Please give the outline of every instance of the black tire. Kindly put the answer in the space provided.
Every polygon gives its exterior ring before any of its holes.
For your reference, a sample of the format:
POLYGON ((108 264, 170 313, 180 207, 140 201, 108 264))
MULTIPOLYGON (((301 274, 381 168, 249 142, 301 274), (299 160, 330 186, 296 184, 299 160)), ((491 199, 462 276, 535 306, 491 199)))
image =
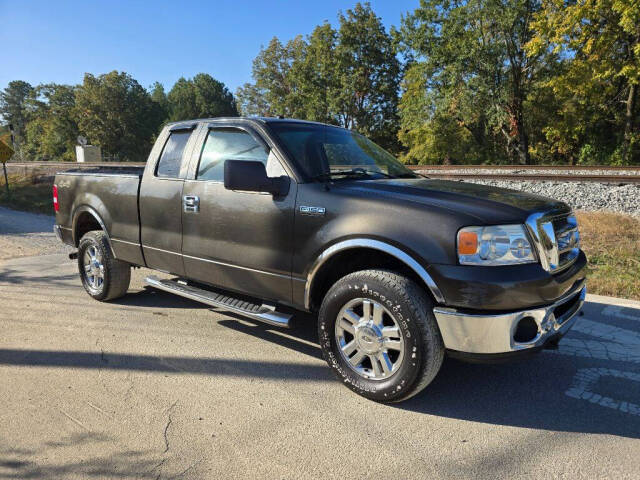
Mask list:
POLYGON ((432 310, 433 303, 429 296, 414 282, 406 277, 390 271, 380 270, 365 270, 352 273, 342 278, 332 286, 324 298, 319 312, 318 327, 320 345, 325 359, 339 379, 355 392, 369 399, 380 402, 397 402, 405 400, 419 393, 434 379, 442 364, 445 348, 432 310), (385 307, 402 333, 400 341, 404 342, 404 353, 397 369, 386 378, 378 379, 367 378, 353 369, 339 348, 336 336, 336 323, 343 307, 359 299, 368 299, 385 307))
POLYGON ((89 295, 93 298, 100 301, 108 301, 121 297, 126 294, 130 283, 131 267, 128 263, 115 259, 112 253, 106 234, 102 231, 90 231, 84 235, 80 241, 78 249, 78 267, 83 286, 89 295), (101 270, 103 278, 100 285, 92 285, 91 277, 85 270, 87 254, 88 251, 94 252, 93 248, 99 255, 102 268, 101 270))

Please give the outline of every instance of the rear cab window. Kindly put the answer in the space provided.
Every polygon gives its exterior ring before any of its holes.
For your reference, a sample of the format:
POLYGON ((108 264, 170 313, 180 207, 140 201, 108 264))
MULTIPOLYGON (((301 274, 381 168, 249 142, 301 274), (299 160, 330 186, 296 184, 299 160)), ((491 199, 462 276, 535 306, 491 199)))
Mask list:
POLYGON ((155 175, 160 178, 178 178, 181 170, 184 157, 184 151, 192 132, 191 130, 180 131, 172 132, 165 143, 157 165, 155 175))

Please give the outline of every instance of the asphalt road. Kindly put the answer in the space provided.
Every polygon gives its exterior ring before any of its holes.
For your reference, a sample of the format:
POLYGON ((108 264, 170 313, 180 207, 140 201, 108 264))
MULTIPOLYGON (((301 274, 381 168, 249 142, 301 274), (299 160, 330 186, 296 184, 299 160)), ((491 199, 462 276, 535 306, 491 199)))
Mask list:
POLYGON ((100 304, 84 294, 73 263, 61 253, 0 260, 0 479, 151 478, 211 479, 230 478, 405 478, 640 478, 640 303, 617 306, 591 296, 579 321, 557 351, 546 351, 526 362, 487 366, 447 360, 437 378, 419 397, 393 407, 366 401, 338 383, 320 357, 312 317, 298 316, 290 330, 281 330, 211 310, 198 304, 143 287, 144 270, 135 270, 129 295, 111 304, 100 304))

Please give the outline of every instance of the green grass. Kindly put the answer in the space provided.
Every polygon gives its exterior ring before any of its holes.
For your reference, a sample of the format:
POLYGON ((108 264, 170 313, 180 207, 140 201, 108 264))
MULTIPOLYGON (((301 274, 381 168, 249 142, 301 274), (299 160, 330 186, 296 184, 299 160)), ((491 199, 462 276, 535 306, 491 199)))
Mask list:
POLYGON ((0 172, 0 206, 8 207, 12 209, 44 214, 53 215, 54 213, 52 202, 52 187, 51 183, 34 183, 36 178, 13 175, 9 175, 9 183, 10 191, 8 195, 7 193, 2 172, 0 172))

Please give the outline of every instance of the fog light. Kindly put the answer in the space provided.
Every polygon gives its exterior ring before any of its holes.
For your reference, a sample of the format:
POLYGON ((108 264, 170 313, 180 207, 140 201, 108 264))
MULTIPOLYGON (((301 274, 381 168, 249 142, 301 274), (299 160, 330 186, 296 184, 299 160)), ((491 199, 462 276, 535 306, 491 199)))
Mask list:
POLYGON ((538 325, 533 317, 529 316, 524 317, 518 322, 516 330, 513 337, 515 342, 522 343, 526 343, 530 342, 535 339, 538 334, 538 325))

